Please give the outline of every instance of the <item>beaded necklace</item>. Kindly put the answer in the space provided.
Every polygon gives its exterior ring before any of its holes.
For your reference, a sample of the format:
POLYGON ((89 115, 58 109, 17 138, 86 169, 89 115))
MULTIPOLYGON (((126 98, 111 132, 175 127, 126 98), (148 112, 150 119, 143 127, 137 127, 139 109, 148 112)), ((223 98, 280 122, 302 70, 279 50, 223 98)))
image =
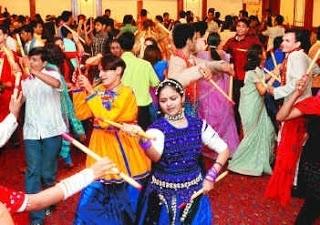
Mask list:
POLYGON ((174 115, 170 115, 166 114, 165 117, 167 120, 172 121, 177 121, 181 120, 185 118, 183 111, 180 111, 180 112, 174 115))

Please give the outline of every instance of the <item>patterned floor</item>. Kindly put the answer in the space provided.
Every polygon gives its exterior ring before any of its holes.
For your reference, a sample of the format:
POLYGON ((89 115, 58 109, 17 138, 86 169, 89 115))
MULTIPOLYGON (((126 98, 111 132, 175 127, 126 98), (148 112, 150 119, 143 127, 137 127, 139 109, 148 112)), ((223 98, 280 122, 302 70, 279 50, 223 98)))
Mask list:
MULTIPOLYGON (((292 225, 302 203, 301 199, 293 199, 289 207, 283 208, 276 202, 264 199, 263 195, 269 176, 255 177, 248 177, 230 173, 223 180, 216 184, 215 188, 210 194, 214 211, 214 224, 219 225, 292 225)), ((23 190, 24 178, 23 174, 24 166, 24 152, 20 149, 9 148, 0 153, 0 169, 1 185, 5 185, 16 189, 23 190)), ((77 203, 78 196, 74 196, 66 201, 59 204, 53 214, 46 218, 46 225, 71 225, 73 220, 74 213, 77 203)), ((80 170, 83 166, 85 157, 81 152, 72 151, 75 166, 71 169, 66 168, 60 160, 59 163, 59 171, 58 180, 70 175, 80 170)), ((319 219, 315 225, 320 225, 319 219)))

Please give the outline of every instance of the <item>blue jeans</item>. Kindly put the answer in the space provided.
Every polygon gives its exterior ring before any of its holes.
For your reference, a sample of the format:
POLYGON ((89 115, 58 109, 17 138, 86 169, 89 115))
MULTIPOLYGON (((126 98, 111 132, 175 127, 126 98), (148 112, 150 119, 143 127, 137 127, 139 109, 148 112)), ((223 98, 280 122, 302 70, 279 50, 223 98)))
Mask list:
MULTIPOLYGON (((62 140, 61 136, 57 136, 38 140, 24 140, 25 148, 25 154, 27 166, 27 169, 25 177, 26 188, 26 192, 30 194, 37 193, 41 191, 43 187, 49 187, 54 185, 55 183, 57 168, 57 158, 59 151, 61 147, 62 140)), ((44 209, 43 210, 30 213, 32 223, 42 223, 45 215, 44 209)))

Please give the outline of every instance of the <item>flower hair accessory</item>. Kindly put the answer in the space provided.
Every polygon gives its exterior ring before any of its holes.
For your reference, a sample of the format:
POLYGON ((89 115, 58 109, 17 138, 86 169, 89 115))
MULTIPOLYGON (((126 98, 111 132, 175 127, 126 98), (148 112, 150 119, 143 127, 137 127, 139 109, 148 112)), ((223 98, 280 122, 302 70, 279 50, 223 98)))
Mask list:
POLYGON ((171 86, 175 88, 177 92, 181 94, 182 96, 184 93, 183 86, 177 81, 173 79, 167 79, 161 82, 160 83, 157 88, 155 92, 156 95, 158 96, 160 90, 166 86, 171 86))

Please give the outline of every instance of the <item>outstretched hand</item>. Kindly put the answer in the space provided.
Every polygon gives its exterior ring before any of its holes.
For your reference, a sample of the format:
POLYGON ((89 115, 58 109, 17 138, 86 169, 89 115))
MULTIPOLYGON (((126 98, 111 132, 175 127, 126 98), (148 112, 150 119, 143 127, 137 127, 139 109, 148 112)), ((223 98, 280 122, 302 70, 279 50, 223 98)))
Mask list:
POLYGON ((95 162, 91 167, 92 171, 93 169, 94 177, 97 179, 104 176, 104 175, 109 174, 116 174, 118 170, 117 171, 116 166, 111 160, 107 158, 102 158, 102 159, 95 162))
POLYGON ((140 132, 143 132, 143 130, 140 126, 132 124, 129 124, 123 123, 121 129, 123 131, 133 136, 137 136, 140 132))

